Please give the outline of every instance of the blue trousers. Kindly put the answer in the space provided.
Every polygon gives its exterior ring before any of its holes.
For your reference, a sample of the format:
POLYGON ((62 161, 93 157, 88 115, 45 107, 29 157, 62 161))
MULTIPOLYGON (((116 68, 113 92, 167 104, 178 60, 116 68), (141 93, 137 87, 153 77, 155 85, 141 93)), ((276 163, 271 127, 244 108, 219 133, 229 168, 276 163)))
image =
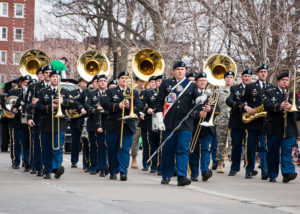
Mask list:
POLYGON ((99 168, 98 163, 97 150, 97 133, 90 131, 88 131, 89 143, 90 160, 90 171, 97 171, 99 168))
POLYGON ((232 146, 232 161, 230 170, 233 171, 240 171, 240 167, 242 150, 243 141, 245 137, 246 134, 244 129, 233 129, 231 130, 232 146))
POLYGON ((133 135, 131 131, 125 125, 123 132, 123 137, 122 148, 120 148, 120 134, 106 132, 106 140, 108 147, 108 154, 109 170, 110 174, 117 174, 120 172, 127 174, 127 169, 129 165, 130 158, 129 151, 131 147, 133 139, 133 135))
POLYGON ((268 150, 267 155, 267 160, 268 176, 271 178, 275 178, 278 176, 279 172, 279 164, 281 161, 281 171, 283 175, 295 172, 295 166, 292 161, 292 148, 297 145, 296 142, 296 137, 282 138, 284 137, 274 136, 268 136, 267 141, 268 150), (281 148, 281 153, 280 151, 281 148))
POLYGON ((143 149, 143 155, 142 159, 143 167, 145 168, 149 167, 149 163, 147 163, 147 161, 149 158, 149 147, 150 147, 148 139, 149 139, 148 136, 149 138, 148 134, 148 130, 144 128, 141 128, 142 145, 143 149))
POLYGON ((217 134, 216 134, 212 137, 211 150, 211 156, 213 163, 218 163, 217 156, 217 149, 218 145, 217 134))
MULTIPOLYGON (((162 150, 161 173, 163 178, 170 178, 174 175, 173 174, 176 167, 177 175, 180 176, 187 177, 187 169, 189 158, 189 143, 191 140, 192 136, 192 132, 190 131, 176 131, 172 137, 166 142, 162 149, 162 150), (176 166, 175 163, 175 157, 176 159, 176 166)), ((162 142, 170 135, 171 131, 167 130, 163 132, 162 137, 162 142)))
POLYGON ((29 166, 30 168, 29 155, 30 148, 29 135, 29 129, 27 128, 23 128, 25 129, 13 129, 13 138, 14 156, 14 164, 18 166, 20 165, 20 158, 22 153, 24 161, 25 167, 26 170, 29 166))
POLYGON ((42 157, 41 152, 42 154, 41 147, 41 139, 39 127, 35 126, 31 128, 30 127, 31 135, 31 165, 34 169, 39 170, 43 169, 42 168, 42 157))
POLYGON ((268 173, 267 172, 267 163, 266 159, 267 153, 266 136, 262 134, 260 134, 259 137, 259 152, 260 162, 261 170, 262 174, 268 173))
MULTIPOLYGON (((157 149, 160 145, 160 133, 154 132, 150 130, 148 130, 149 135, 150 151, 150 155, 152 155, 157 149)), ((161 160, 160 153, 158 153, 152 158, 151 163, 151 169, 154 170, 160 169, 159 162, 160 158, 161 160)))
POLYGON ((97 145, 98 149, 97 153, 98 159, 98 164, 99 170, 105 170, 107 163, 107 148, 105 144, 105 133, 98 133, 97 138, 97 145))
MULTIPOLYGON (((45 132, 41 132, 42 152, 42 160, 44 168, 44 173, 50 173, 61 166, 63 161, 63 151, 65 136, 65 132, 60 132, 59 134, 59 138, 60 146, 58 150, 54 150, 52 147, 52 133, 45 132)), ((58 133, 54 133, 54 147, 58 149, 58 133)))
POLYGON ((80 143, 81 137, 80 139, 81 134, 81 130, 77 129, 72 129, 71 132, 72 137, 71 152, 71 162, 74 166, 75 165, 78 163, 80 148, 80 143))
POLYGON ((89 147, 89 142, 87 138, 83 138, 81 139, 82 143, 82 147, 83 161, 83 168, 86 169, 90 169, 90 162, 89 147))

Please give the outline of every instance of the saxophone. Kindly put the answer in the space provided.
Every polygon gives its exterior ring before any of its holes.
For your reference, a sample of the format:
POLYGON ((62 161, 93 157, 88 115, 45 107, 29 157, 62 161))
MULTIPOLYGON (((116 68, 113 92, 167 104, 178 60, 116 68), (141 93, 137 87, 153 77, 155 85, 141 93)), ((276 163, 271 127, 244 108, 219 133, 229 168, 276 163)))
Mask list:
POLYGON ((243 113, 242 118, 243 123, 247 124, 248 123, 249 123, 258 118, 262 117, 266 117, 267 115, 267 111, 264 111, 264 107, 265 106, 261 105, 255 108, 252 109, 256 112, 254 114, 250 114, 246 112, 247 113, 243 113))

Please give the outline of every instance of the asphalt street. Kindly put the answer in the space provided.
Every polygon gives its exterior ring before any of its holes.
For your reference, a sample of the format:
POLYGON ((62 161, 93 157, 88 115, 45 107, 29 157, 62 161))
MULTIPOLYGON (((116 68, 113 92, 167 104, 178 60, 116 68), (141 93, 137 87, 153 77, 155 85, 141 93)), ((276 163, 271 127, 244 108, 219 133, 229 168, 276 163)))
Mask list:
MULTIPOLYGON (((1 152, 0 157, 0 213, 16 214, 21 213, 58 213, 111 213, 126 214, 131 213, 135 214, 184 213, 203 213, 207 214, 214 213, 233 213, 254 214, 300 213, 300 178, 287 184, 282 183, 282 177, 277 178, 277 183, 260 180, 260 173, 251 180, 245 180, 243 168, 234 178, 227 175, 230 163, 226 161, 225 174, 214 173, 212 178, 207 182, 193 182, 190 186, 182 187, 176 187, 177 182, 175 176, 169 185, 160 185, 161 177, 141 170, 141 155, 138 156, 140 169, 129 169, 128 181, 111 181, 108 176, 102 178, 97 175, 92 175, 83 172, 82 165, 78 163, 78 168, 70 168, 70 155, 66 154, 64 158, 65 174, 59 179, 45 180, 25 172, 21 168, 17 170, 12 169, 9 154, 1 152)), ((298 175, 300 170, 297 166, 298 175)))

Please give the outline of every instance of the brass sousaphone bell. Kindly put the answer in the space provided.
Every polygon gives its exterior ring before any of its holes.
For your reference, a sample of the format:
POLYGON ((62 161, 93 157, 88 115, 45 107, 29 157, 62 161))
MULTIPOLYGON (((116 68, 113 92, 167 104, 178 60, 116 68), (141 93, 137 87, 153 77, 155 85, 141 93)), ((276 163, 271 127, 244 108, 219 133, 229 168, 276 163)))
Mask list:
POLYGON ((33 78, 36 79, 36 73, 37 69, 43 66, 46 66, 51 64, 49 57, 42 51, 37 49, 33 49, 26 51, 22 56, 19 63, 19 69, 22 75, 22 76, 29 75, 33 78))
POLYGON ((5 102, 5 108, 3 110, 4 114, 7 118, 11 119, 15 117, 15 114, 11 111, 13 106, 15 105, 18 98, 17 96, 12 95, 8 97, 5 102))

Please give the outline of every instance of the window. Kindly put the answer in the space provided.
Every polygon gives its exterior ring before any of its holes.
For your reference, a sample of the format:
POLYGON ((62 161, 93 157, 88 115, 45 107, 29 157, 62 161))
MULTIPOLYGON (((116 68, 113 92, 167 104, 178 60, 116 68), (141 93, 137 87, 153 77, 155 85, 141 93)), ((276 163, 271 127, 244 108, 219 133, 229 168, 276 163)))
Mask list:
POLYGON ((7 31, 8 33, 7 27, 0 27, 0 40, 7 40, 7 31))
POLYGON ((14 40, 17 41, 23 41, 23 29, 21 28, 15 28, 14 31, 14 40))
POLYGON ((24 16, 24 4, 15 4, 15 17, 18 18, 23 18, 24 16))
POLYGON ((1 84, 6 83, 6 75, 2 74, 0 74, 0 84, 3 85, 1 84))
POLYGON ((0 50, 0 64, 6 64, 7 55, 7 51, 4 50, 0 50))
POLYGON ((13 53, 13 63, 14 65, 18 65, 21 57, 22 57, 22 52, 18 51, 17 51, 13 53))
POLYGON ((8 3, 0 3, 0 16, 4 17, 8 17, 8 3))

